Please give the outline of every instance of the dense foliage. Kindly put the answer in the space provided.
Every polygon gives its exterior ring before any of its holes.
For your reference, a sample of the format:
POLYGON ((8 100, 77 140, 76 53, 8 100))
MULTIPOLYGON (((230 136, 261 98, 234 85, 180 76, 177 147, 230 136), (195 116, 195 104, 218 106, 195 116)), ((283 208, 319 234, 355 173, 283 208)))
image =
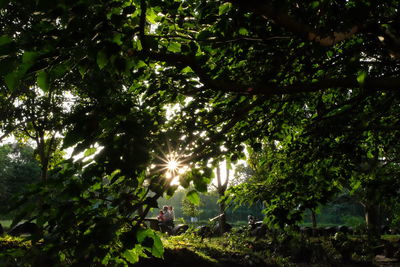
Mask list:
MULTIPOLYGON (((205 191, 212 174, 207 164, 216 164, 222 156, 234 161, 244 156, 244 147, 263 152, 259 165, 262 179, 252 185, 249 196, 272 183, 272 194, 266 199, 269 204, 267 213, 279 225, 301 219, 295 207, 309 208, 326 201, 342 187, 359 190, 371 212, 382 197, 392 200, 398 193, 397 145, 399 116, 399 41, 398 1, 273 1, 237 0, 233 1, 111 0, 50 1, 0 0, 0 76, 1 129, 5 134, 14 132, 20 125, 33 126, 42 149, 51 138, 49 132, 63 134, 63 148, 74 147, 74 153, 84 152, 84 158, 66 160, 53 170, 52 180, 43 175, 42 184, 30 194, 39 201, 29 201, 24 213, 26 218, 35 218, 43 229, 44 249, 55 263, 68 257, 70 264, 86 263, 121 264, 136 261, 147 252, 161 257, 162 251, 159 238, 152 232, 141 228, 140 223, 150 208, 156 206, 156 199, 165 192, 172 195, 174 188, 157 167, 164 163, 158 156, 173 149, 191 168, 191 172, 181 176, 181 184, 188 188, 192 182, 197 190, 205 191), (42 106, 38 115, 30 117, 22 102, 40 96, 65 96, 69 106, 45 97, 52 104, 42 106)), ((194 201, 199 198, 194 190, 187 194, 194 201)), ((43 159, 49 158, 51 149, 47 149, 43 159)))
POLYGON ((34 151, 32 147, 26 145, 16 144, 9 144, 0 146, 0 213, 4 214, 7 210, 7 208, 12 203, 11 199, 19 194, 22 194, 30 184, 36 183, 40 181, 40 169, 38 161, 34 157, 34 151))

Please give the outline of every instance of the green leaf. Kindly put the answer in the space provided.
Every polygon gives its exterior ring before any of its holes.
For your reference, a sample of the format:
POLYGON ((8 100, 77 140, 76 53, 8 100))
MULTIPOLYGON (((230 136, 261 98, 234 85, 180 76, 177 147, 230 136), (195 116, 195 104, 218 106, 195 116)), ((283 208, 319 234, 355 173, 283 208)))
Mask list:
POLYGON ((6 35, 2 35, 4 36, 0 36, 0 46, 3 45, 11 43, 13 40, 9 37, 6 35))
POLYGON ((148 8, 146 11, 146 18, 150 24, 154 24, 158 23, 156 21, 157 15, 152 8, 148 8))
POLYGON ((138 51, 141 51, 143 48, 140 40, 136 40, 138 41, 133 41, 132 43, 132 47, 138 51))
POLYGON ((181 73, 186 73, 193 72, 193 69, 192 71, 191 67, 188 66, 188 67, 183 68, 181 71, 181 73))
POLYGON ((361 181, 357 181, 353 183, 352 186, 352 190, 355 191, 361 187, 361 181))
POLYGON ((107 65, 108 61, 108 59, 106 53, 103 51, 99 51, 97 55, 97 63, 100 69, 102 69, 107 65))
POLYGON ((5 81, 8 87, 12 90, 14 90, 17 85, 24 75, 34 63, 39 54, 36 52, 25 51, 22 57, 22 63, 18 66, 16 70, 11 73, 10 73, 5 77, 5 81))
POLYGON ((96 152, 96 148, 92 147, 94 148, 88 148, 84 153, 84 157, 88 157, 92 155, 96 152))
POLYGON ((83 65, 78 65, 78 70, 81 75, 82 79, 85 75, 87 70, 87 66, 83 65))
POLYGON ((96 191, 100 189, 101 189, 102 185, 102 184, 103 183, 99 182, 95 184, 90 188, 95 191, 96 191))
POLYGON ((154 241, 151 253, 152 253, 153 256, 160 258, 162 258, 164 253, 164 248, 161 240, 157 234, 154 234, 153 239, 154 241))
POLYGON ((179 178, 179 182, 182 187, 187 188, 190 186, 191 177, 190 173, 185 174, 187 175, 180 175, 179 178))
POLYGON ((231 9, 232 5, 232 3, 228 2, 225 3, 219 6, 219 15, 221 15, 226 13, 231 9))
POLYGON ((8 74, 4 77, 4 78, 7 86, 11 91, 13 91, 17 85, 20 78, 19 72, 13 72, 8 74))
POLYGON ((363 71, 358 75, 357 80, 360 85, 364 85, 366 77, 367 77, 367 72, 365 71, 363 71))
POLYGON ((45 92, 48 92, 49 90, 50 85, 49 84, 49 76, 46 71, 39 71, 37 75, 37 83, 40 88, 45 92))
POLYGON ((239 34, 241 35, 245 35, 246 37, 249 33, 248 30, 245 28, 241 27, 239 30, 239 34))
POLYGON ((122 253, 122 256, 129 262, 133 264, 137 263, 139 260, 139 254, 136 250, 135 247, 134 249, 126 250, 122 253))
POLYGON ((51 76, 57 78, 61 78, 68 70, 67 65, 65 64, 61 64, 56 66, 51 70, 51 76))
POLYGON ((171 42, 167 48, 168 51, 172 52, 177 53, 181 51, 181 44, 179 43, 172 42, 172 44, 171 42))
POLYGON ((153 238, 154 234, 152 230, 150 229, 139 229, 136 234, 136 237, 139 243, 141 243, 146 239, 144 238, 149 237, 153 238))
POLYGON ((122 34, 115 34, 113 37, 113 42, 119 45, 123 45, 121 44, 123 43, 121 39, 122 39, 122 34))
POLYGON ((311 2, 310 6, 311 4, 311 8, 315 9, 316 8, 320 5, 319 1, 315 1, 311 2))
POLYGON ((207 177, 203 176, 199 177, 198 177, 193 180, 194 185, 196 190, 200 192, 207 192, 208 185, 209 183, 209 179, 207 177))
POLYGON ((186 196, 189 201, 193 204, 196 205, 200 205, 200 197, 197 192, 196 190, 191 190, 193 191, 189 191, 186 196))
POLYGON ((39 55, 37 52, 26 51, 26 53, 25 51, 22 57, 22 62, 28 64, 33 64, 39 55))

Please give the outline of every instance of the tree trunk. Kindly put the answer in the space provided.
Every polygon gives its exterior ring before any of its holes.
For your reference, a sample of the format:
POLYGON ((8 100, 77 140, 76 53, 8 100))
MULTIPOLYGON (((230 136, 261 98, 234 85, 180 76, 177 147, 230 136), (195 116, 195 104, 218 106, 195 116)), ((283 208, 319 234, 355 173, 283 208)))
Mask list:
MULTIPOLYGON (((220 197, 224 196, 225 192, 226 191, 229 179, 229 172, 228 165, 226 169, 226 174, 225 181, 222 183, 220 171, 220 167, 218 166, 216 170, 217 178, 217 189, 219 196, 220 197)), ((225 212, 226 208, 226 204, 224 202, 220 202, 219 205, 220 211, 219 224, 219 228, 220 234, 222 234, 226 232, 226 216, 225 212)))
POLYGON ((225 211, 226 207, 225 203, 221 202, 219 203, 220 213, 221 214, 223 215, 219 217, 219 226, 220 233, 221 235, 226 232, 226 218, 225 211))
POLYGON ((373 203, 366 203, 364 204, 365 216, 365 221, 367 226, 368 234, 372 236, 379 236, 380 234, 380 210, 379 205, 377 205, 373 203))
POLYGON ((311 210, 311 214, 312 226, 315 230, 317 228, 317 224, 316 215, 315 211, 312 209, 311 210))
POLYGON ((316 236, 317 234, 317 226, 316 213, 314 209, 310 209, 311 213, 311 218, 313 231, 313 235, 316 236))
MULTIPOLYGON (((46 153, 46 145, 44 136, 44 132, 40 131, 39 136, 36 141, 38 149, 40 162, 41 166, 41 177, 42 181, 46 182, 48 178, 49 158, 50 154, 51 153, 46 153)), ((50 151, 50 147, 49 150, 48 152, 50 151)))

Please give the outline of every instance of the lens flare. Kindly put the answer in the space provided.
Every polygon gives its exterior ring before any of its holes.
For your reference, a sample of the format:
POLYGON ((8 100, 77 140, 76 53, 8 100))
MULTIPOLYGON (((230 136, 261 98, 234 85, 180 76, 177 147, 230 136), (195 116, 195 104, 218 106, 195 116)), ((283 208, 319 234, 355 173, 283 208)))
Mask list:
POLYGON ((179 162, 173 159, 173 160, 168 161, 167 166, 168 171, 177 171, 179 166, 179 162))
POLYGON ((159 164, 155 164, 154 168, 156 172, 164 172, 165 176, 168 180, 170 180, 171 185, 179 185, 179 179, 180 175, 182 175, 188 170, 188 166, 185 165, 182 159, 183 157, 176 152, 171 151, 170 150, 168 154, 166 154, 162 153, 162 156, 157 156, 157 158, 162 162, 159 164))

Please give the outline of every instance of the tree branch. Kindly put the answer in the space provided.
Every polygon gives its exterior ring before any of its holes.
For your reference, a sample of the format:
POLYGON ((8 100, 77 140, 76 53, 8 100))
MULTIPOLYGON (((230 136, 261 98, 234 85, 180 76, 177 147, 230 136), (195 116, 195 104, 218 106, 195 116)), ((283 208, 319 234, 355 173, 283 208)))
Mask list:
POLYGON ((395 90, 400 89, 400 77, 372 77, 366 78, 362 85, 357 79, 357 77, 349 77, 325 79, 315 82, 305 82, 303 81, 297 82, 291 85, 281 86, 275 83, 261 82, 257 84, 244 85, 228 79, 212 79, 210 76, 196 57, 179 54, 167 53, 162 53, 147 51, 142 53, 142 56, 150 58, 154 60, 163 61, 178 67, 189 66, 198 75, 200 82, 210 89, 214 90, 240 94, 263 95, 269 96, 273 95, 292 94, 306 92, 316 92, 331 88, 340 88, 347 89, 363 87, 363 88, 376 91, 381 90, 395 90))
POLYGON ((241 41, 259 42, 262 43, 267 41, 276 40, 287 39, 291 38, 287 36, 273 36, 266 38, 261 38, 249 37, 243 36, 231 39, 226 39, 226 40, 218 38, 215 37, 203 40, 197 40, 193 37, 189 35, 187 36, 177 34, 175 35, 155 35, 152 34, 147 36, 163 39, 183 39, 187 40, 196 41, 200 43, 211 43, 220 44, 233 43, 241 41))
MULTIPOLYGON (((15 125, 10 129, 0 136, 0 142, 5 138, 11 134, 12 132, 16 130, 21 126, 29 122, 30 122, 30 120, 26 120, 26 121, 19 122, 19 123, 15 125)), ((25 131, 25 127, 23 130, 25 131)))
POLYGON ((288 15, 288 14, 274 8, 272 4, 268 1, 246 0, 239 0, 235 1, 231 1, 233 5, 236 5, 250 11, 263 17, 267 19, 270 19, 287 30, 301 37, 317 43, 323 46, 332 46, 339 42, 349 38, 358 32, 360 27, 356 25, 352 27, 346 32, 333 32, 331 35, 324 37, 320 35, 308 25, 304 24, 288 15))

